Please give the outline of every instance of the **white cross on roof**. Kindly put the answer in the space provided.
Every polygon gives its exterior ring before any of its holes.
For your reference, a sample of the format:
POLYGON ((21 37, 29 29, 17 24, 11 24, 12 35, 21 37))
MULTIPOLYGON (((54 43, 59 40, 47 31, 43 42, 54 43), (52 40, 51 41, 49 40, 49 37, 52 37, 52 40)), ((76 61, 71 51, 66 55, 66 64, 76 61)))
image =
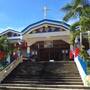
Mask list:
POLYGON ((46 7, 48 6, 44 6, 43 10, 44 12, 44 19, 48 18, 47 17, 47 13, 49 9, 46 7))

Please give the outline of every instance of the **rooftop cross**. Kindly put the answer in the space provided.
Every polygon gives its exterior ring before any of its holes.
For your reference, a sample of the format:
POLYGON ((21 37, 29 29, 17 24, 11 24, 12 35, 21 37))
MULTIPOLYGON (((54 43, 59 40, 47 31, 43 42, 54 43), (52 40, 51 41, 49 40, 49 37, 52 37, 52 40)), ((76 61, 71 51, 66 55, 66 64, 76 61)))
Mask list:
POLYGON ((47 11, 50 10, 46 7, 48 6, 44 6, 43 10, 44 12, 44 19, 48 18, 47 17, 47 11))

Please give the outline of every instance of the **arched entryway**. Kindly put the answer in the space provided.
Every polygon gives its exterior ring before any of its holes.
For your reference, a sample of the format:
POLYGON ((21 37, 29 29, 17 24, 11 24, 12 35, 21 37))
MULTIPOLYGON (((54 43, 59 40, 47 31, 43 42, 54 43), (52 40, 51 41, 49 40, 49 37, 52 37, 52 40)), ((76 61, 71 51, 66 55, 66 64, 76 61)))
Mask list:
POLYGON ((33 55, 34 58, 38 61, 43 61, 56 60, 54 61, 67 60, 69 57, 68 58, 69 54, 70 45, 66 42, 62 40, 54 40, 50 41, 40 41, 30 46, 31 56, 33 55))

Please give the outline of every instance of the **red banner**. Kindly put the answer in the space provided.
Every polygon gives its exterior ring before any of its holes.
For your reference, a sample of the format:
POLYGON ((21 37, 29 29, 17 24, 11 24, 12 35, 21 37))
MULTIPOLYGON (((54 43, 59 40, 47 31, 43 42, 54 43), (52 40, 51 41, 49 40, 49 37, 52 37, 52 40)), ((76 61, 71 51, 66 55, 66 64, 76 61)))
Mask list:
POLYGON ((79 55, 80 51, 79 47, 78 49, 77 47, 75 50, 75 57, 77 57, 79 55))

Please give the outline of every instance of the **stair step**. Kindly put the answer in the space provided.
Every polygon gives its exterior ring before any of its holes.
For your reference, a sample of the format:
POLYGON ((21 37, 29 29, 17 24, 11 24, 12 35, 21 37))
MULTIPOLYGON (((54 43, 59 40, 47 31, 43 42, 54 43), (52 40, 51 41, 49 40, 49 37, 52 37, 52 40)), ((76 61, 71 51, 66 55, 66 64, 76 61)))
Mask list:
POLYGON ((66 77, 68 76, 60 76, 62 77, 58 76, 40 76, 42 77, 38 76, 32 76, 24 77, 26 76, 22 77, 18 76, 20 77, 9 77, 8 79, 8 76, 5 80, 7 81, 8 80, 26 80, 24 79, 28 80, 32 80, 33 78, 33 80, 38 79, 43 79, 54 80, 67 79, 79 79, 80 80, 82 78, 78 77, 74 76, 76 77, 72 77, 72 75, 70 76, 66 77))
POLYGON ((4 82, 10 81, 14 81, 12 80, 17 81, 21 80, 26 81, 24 80, 29 81, 35 81, 40 80, 38 81, 43 80, 49 81, 47 80, 53 81, 66 80, 71 80, 80 81, 78 80, 82 81, 80 77, 61 77, 57 78, 59 77, 53 78, 41 78, 39 77, 35 78, 37 77, 32 78, 34 77, 30 78, 24 78, 18 77, 20 78, 9 78, 9 81, 7 78, 4 82))
MULTIPOLYGON (((41 87, 23 87, 17 86, 19 87, 14 86, 16 87, 11 86, 7 86, 5 87, 0 87, 1 89, 6 90, 6 89, 9 90, 71 90, 73 89, 68 88, 70 89, 64 88, 55 88, 43 87, 45 88, 41 87)), ((73 90, 78 90, 77 88, 73 90)), ((83 90, 83 89, 79 89, 82 90, 83 90)), ((87 90, 88 89, 86 89, 86 90, 87 90)), ((85 90, 85 89, 84 89, 84 90, 85 90)))
POLYGON ((72 84, 79 85, 83 85, 82 82, 78 81, 80 82, 70 81, 71 82, 66 81, 62 81, 56 82, 58 81, 54 82, 50 81, 52 82, 49 81, 10 81, 12 82, 9 81, 8 83, 13 83, 26 84, 30 84, 28 83, 35 84, 61 84, 59 85, 64 84, 71 85, 69 84, 74 85, 72 84))
POLYGON ((8 88, 6 89, 13 90, 11 89, 16 90, 37 90, 35 89, 40 90, 64 90, 62 89, 66 90, 69 89, 69 90, 73 88, 77 90, 77 88, 81 88, 82 89, 86 87, 83 87, 83 84, 78 71, 76 66, 74 62, 72 61, 63 61, 51 63, 52 62, 35 62, 31 63, 30 61, 26 61, 18 65, 17 68, 14 70, 12 72, 2 83, 4 83, 0 85, 0 90, 1 90, 1 88, 8 88))
POLYGON ((39 85, 29 84, 2 84, 1 86, 0 84, 0 88, 5 88, 5 90, 9 88, 11 88, 8 90, 13 90, 11 89, 15 90, 13 89, 18 90, 16 89, 25 90, 38 90, 36 89, 41 90, 61 90, 59 89, 64 90, 65 89, 66 90, 70 89, 69 90, 75 89, 74 90, 76 89, 77 90, 81 89, 79 90, 83 89, 86 90, 84 89, 88 90, 86 89, 90 90, 90 87, 85 87, 82 85, 45 85, 37 84, 39 85))
MULTIPOLYGON (((55 76, 57 77, 54 76, 54 78, 44 78, 47 79, 82 79, 79 77, 67 77, 69 76, 65 77, 59 77, 55 76)), ((43 79, 39 77, 38 77, 26 78, 28 77, 22 79, 43 79)), ((19 75, 19 78, 17 76, 16 79, 20 79, 21 79, 19 75)))
POLYGON ((35 79, 33 78, 37 79, 39 78, 43 79, 41 78, 47 79, 51 78, 50 79, 56 78, 54 79, 64 78, 68 76, 70 78, 71 77, 75 78, 73 77, 79 77, 79 75, 78 74, 74 75, 76 74, 66 75, 61 74, 59 75, 54 76, 50 75, 39 75, 41 76, 37 75, 29 75, 31 76, 27 75, 23 76, 18 76, 14 77, 14 76, 8 78, 7 76, 8 80, 10 78, 18 78, 16 79, 20 78, 24 79, 22 78, 28 79, 32 79, 30 78, 35 79))
MULTIPOLYGON (((40 79, 23 79, 24 82, 25 81, 83 81, 80 79, 72 79, 74 78, 68 79, 63 78, 61 79, 44 79, 38 78, 40 79)), ((22 78, 17 78, 19 79, 15 78, 17 79, 12 79, 12 81, 18 81, 22 80, 22 78)))
POLYGON ((82 83, 82 81, 76 81, 78 80, 75 81, 71 80, 65 81, 67 80, 62 81, 64 80, 56 81, 49 81, 43 80, 31 81, 24 81, 18 80, 20 81, 16 81, 10 80, 12 81, 7 81, 3 83, 21 83, 19 84, 27 83, 25 84, 32 83, 37 83, 35 84, 40 83, 45 84, 43 83, 47 84, 45 83, 50 84, 48 83, 52 84, 56 84, 57 82, 57 84, 64 83, 71 83, 71 84, 75 83, 79 84, 77 83, 82 83))
POLYGON ((64 79, 66 78, 62 79, 64 78, 60 79, 52 79, 48 78, 50 79, 47 78, 43 79, 45 78, 32 79, 27 79, 23 78, 25 79, 19 78, 18 79, 16 78, 12 79, 12 78, 8 80, 5 80, 4 83, 6 83, 16 81, 23 81, 21 80, 26 81, 50 81, 55 82, 66 81, 70 82, 71 81, 78 82, 82 82, 82 80, 80 79, 66 79, 68 78, 64 79))

